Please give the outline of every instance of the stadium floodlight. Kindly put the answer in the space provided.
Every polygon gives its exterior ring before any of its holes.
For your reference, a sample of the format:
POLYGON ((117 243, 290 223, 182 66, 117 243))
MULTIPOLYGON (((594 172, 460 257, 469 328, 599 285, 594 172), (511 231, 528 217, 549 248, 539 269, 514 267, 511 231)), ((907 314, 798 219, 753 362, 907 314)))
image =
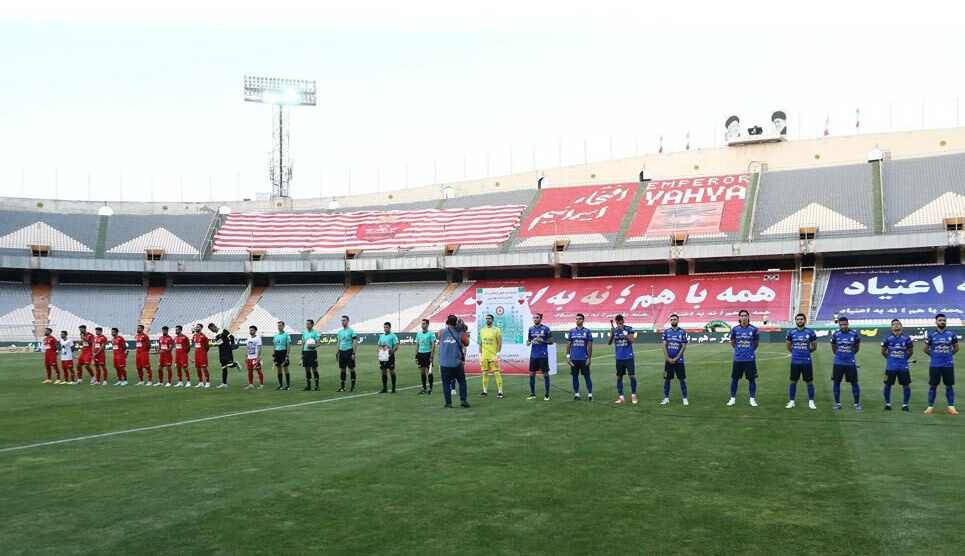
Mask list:
POLYGON ((277 197, 288 197, 292 171, 292 163, 289 152, 288 106, 316 106, 316 82, 307 80, 244 76, 244 101, 273 105, 272 124, 272 148, 269 167, 269 176, 273 189, 273 195, 277 197))

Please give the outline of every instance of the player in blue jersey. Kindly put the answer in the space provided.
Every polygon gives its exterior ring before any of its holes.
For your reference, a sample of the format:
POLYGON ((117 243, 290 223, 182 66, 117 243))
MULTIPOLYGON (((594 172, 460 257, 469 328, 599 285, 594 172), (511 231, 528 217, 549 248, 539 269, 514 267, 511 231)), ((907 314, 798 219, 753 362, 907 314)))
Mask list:
POLYGON ((567 343, 566 357, 571 369, 572 382, 575 401, 581 399, 579 378, 582 373, 586 387, 589 401, 593 402, 592 384, 590 370, 593 348, 593 339, 592 332, 583 326, 585 318, 583 314, 576 314, 576 327, 570 330, 567 335, 568 345, 567 343))
POLYGON ((847 317, 841 317, 836 319, 840 329, 831 334, 831 346, 834 357, 832 374, 834 403, 834 410, 841 410, 840 396, 841 392, 840 387, 842 378, 851 384, 855 411, 861 411, 860 398, 860 390, 857 375, 856 355, 860 349, 860 335, 855 331, 849 329, 849 322, 847 317))
POLYGON ((633 404, 638 404, 637 391, 637 380, 635 374, 635 368, 633 344, 636 338, 636 334, 631 326, 625 325, 623 315, 616 315, 611 322, 611 330, 608 340, 608 345, 615 344, 616 371, 618 398, 615 403, 625 403, 623 381, 624 375, 629 375, 631 387, 631 400, 633 404))
POLYGON ((679 327, 679 317, 676 313, 669 316, 670 326, 663 332, 662 341, 665 358, 664 365, 664 398, 661 402, 662 406, 670 403, 670 396, 671 382, 675 377, 679 382, 683 405, 689 405, 687 390, 685 365, 684 360, 684 353, 687 347, 688 339, 687 333, 679 327))
POLYGON ((551 330, 546 326, 542 324, 542 313, 536 313, 533 317, 534 325, 529 328, 526 345, 531 346, 530 363, 530 385, 531 395, 526 399, 536 399, 535 388, 535 378, 537 372, 543 372, 545 391, 544 401, 550 401, 550 369, 547 346, 554 343, 551 330))
POLYGON ((749 312, 745 310, 739 310, 739 324, 730 330, 730 342, 734 351, 729 400, 726 405, 731 406, 736 405, 736 395, 740 378, 747 378, 749 391, 749 404, 753 407, 757 407, 756 396, 756 379, 757 375, 756 360, 756 350, 759 344, 759 330, 749 322, 749 312))
POLYGON ((913 353, 913 342, 909 336, 903 334, 901 321, 894 318, 891 323, 892 333, 881 342, 881 354, 886 360, 885 379, 883 393, 886 411, 892 410, 891 403, 891 389, 896 381, 903 387, 903 394, 902 411, 910 411, 909 404, 911 393, 911 380, 908 362, 913 353))
POLYGON ((945 315, 940 313, 935 316, 936 329, 927 333, 924 343, 924 353, 930 356, 928 406, 924 413, 929 414, 934 413, 934 408, 939 382, 944 383, 947 403, 947 413, 955 415, 959 414, 955 408, 954 377, 954 355, 959 351, 958 338, 956 334, 946 329, 947 320, 945 315))
POLYGON ((786 406, 787 410, 795 407, 795 400, 798 380, 803 378, 807 387, 809 409, 816 409, 814 398, 813 370, 811 353, 817 349, 817 337, 814 331, 806 327, 806 316, 800 313, 795 316, 795 328, 788 331, 786 338, 786 348, 791 354, 789 396, 789 401, 786 406))

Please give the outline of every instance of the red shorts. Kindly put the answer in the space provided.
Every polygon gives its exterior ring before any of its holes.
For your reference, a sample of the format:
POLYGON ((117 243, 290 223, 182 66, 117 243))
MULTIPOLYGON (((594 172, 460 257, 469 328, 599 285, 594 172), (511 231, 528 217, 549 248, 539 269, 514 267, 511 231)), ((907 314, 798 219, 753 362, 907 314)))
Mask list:
POLYGON ((161 352, 159 356, 159 367, 170 367, 172 364, 172 355, 168 352, 161 352))
POLYGON ((94 357, 94 362, 93 360, 94 365, 102 366, 106 366, 106 356, 102 351, 102 353, 94 357))
POLYGON ((150 356, 149 352, 136 352, 135 363, 136 361, 136 368, 141 369, 150 367, 150 356))
POLYGON ((57 365, 57 352, 45 352, 45 365, 57 365))
POLYGON ((188 359, 186 354, 176 355, 175 364, 176 367, 188 367, 188 359))
POLYGON ((92 360, 92 353, 88 352, 84 352, 82 351, 79 357, 78 362, 79 365, 89 365, 92 360))
POLYGON ((247 370, 250 371, 261 370, 261 361, 257 359, 246 359, 247 366, 247 370))
POLYGON ((67 369, 72 369, 73 367, 73 360, 62 360, 61 363, 62 368, 67 369))
POLYGON ((126 368, 127 355, 124 352, 123 356, 119 355, 114 355, 113 361, 113 365, 115 369, 126 368))
POLYGON ((195 368, 208 368, 208 357, 206 353, 196 352, 195 359, 195 368))

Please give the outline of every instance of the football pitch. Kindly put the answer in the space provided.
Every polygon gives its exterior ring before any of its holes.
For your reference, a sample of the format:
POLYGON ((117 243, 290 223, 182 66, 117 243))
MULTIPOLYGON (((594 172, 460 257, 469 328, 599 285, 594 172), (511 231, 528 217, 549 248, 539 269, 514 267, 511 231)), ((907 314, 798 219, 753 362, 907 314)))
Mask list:
POLYGON ((949 554, 961 551, 965 464, 965 420, 944 413, 944 392, 939 388, 939 414, 924 415, 928 363, 920 353, 913 368, 912 412, 882 412, 881 379, 884 361, 871 341, 859 355, 863 413, 852 410, 850 387, 842 386, 843 411, 832 411, 830 349, 823 341, 815 358, 818 411, 807 410, 804 383, 798 387, 798 408, 786 410, 788 362, 782 343, 760 345, 758 408, 750 408, 743 380, 736 407, 727 407, 731 351, 728 345, 693 345, 686 351, 690 407, 682 407, 676 381, 671 390, 672 405, 662 407, 662 361, 656 344, 636 345, 640 404, 616 406, 612 349, 598 345, 593 367, 595 402, 573 402, 569 374, 560 354, 560 374, 553 378, 552 401, 529 400, 526 376, 505 376, 506 399, 479 398, 479 376, 469 379, 471 408, 443 410, 440 384, 431 396, 415 395, 421 387, 411 345, 398 352, 399 393, 382 394, 374 349, 359 349, 359 387, 355 393, 337 393, 337 372, 330 351, 320 351, 321 392, 305 392, 302 368, 292 366, 292 391, 280 392, 265 354, 265 391, 243 391, 247 373, 231 372, 228 390, 42 385, 42 355, 14 354, 0 356, 0 546, 3 554, 577 554, 949 554))

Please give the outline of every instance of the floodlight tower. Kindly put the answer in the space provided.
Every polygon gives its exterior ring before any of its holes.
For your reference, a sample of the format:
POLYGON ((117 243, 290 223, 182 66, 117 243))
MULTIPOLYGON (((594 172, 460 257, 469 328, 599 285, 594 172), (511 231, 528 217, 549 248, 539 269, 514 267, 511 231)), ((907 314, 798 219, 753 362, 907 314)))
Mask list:
POLYGON ((269 170, 269 175, 275 197, 288 197, 290 180, 292 175, 292 162, 289 150, 289 127, 288 106, 316 106, 316 81, 244 76, 244 101, 269 104, 273 105, 272 126, 272 149, 269 170))

